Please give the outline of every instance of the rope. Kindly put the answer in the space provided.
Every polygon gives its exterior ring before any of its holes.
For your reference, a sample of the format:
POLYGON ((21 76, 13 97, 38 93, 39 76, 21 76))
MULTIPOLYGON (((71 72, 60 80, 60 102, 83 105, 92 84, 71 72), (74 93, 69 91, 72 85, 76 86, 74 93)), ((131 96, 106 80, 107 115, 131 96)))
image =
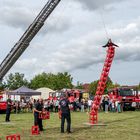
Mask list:
MULTIPOLYGON (((69 7, 70 1, 67 2, 67 4, 63 4, 63 1, 61 0, 57 7, 56 8, 50 16, 52 18, 54 18, 52 22, 54 22, 56 24, 61 23, 62 25, 61 18, 59 16, 54 14, 55 13, 60 13, 62 18, 63 16, 66 17, 64 16, 65 12, 64 11, 69 7), (58 7, 61 6, 61 8, 58 7)), ((48 25, 47 27, 47 23, 46 21, 44 26, 46 27, 45 38, 46 39, 47 37, 47 42, 54 42, 54 35, 53 32, 52 34, 50 30, 49 32, 47 31, 48 25)), ((48 47, 50 46, 44 46, 48 49, 52 49, 48 47)), ((59 33, 60 35, 60 31, 58 31, 59 33)), ((50 20, 49 18, 48 20, 50 20)), ((44 45, 43 43, 42 45, 44 45)), ((45 70, 45 67, 44 68, 45 70)))
POLYGON ((102 11, 104 10, 102 6, 102 10, 101 8, 99 12, 100 13, 101 19, 104 29, 106 36, 107 40, 110 39, 107 27, 106 26, 105 21, 103 16, 103 12, 102 11))

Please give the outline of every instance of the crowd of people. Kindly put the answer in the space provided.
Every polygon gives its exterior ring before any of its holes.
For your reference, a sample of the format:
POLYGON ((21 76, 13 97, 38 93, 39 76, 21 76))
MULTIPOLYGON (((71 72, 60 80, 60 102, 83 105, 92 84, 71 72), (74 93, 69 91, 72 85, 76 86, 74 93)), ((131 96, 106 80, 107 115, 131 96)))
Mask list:
POLYGON ((33 99, 27 102, 25 100, 21 100, 21 102, 16 102, 11 100, 10 96, 8 96, 7 102, 6 115, 5 120, 6 122, 10 122, 10 118, 11 110, 13 109, 15 113, 19 113, 25 109, 31 112, 33 112, 34 116, 34 125, 39 127, 39 131, 43 131, 42 116, 48 112, 56 112, 61 111, 61 133, 64 133, 64 126, 65 118, 67 121, 67 133, 71 133, 71 123, 70 108, 70 104, 68 99, 64 94, 64 97, 59 100, 58 99, 54 101, 52 100, 45 100, 41 99, 41 98, 37 100, 33 99))
POLYGON ((106 112, 104 113, 108 113, 108 111, 113 112, 118 112, 119 113, 123 111, 123 104, 118 100, 113 100, 108 97, 109 96, 104 96, 103 100, 101 102, 100 106, 100 110, 102 110, 106 112))
MULTIPOLYGON (((14 113, 32 112, 35 104, 38 100, 32 99, 32 98, 28 101, 27 101, 23 99, 20 101, 13 101, 12 103, 12 107, 11 107, 14 113)), ((79 98, 77 98, 72 102, 70 102, 70 106, 69 104, 71 110, 74 111, 79 111, 83 112, 90 111, 91 106, 92 104, 92 100, 90 99, 86 99, 84 98, 80 99, 80 100, 79 102, 79 98)), ((57 98, 59 99, 53 100, 47 99, 43 100, 43 105, 45 109, 46 110, 50 112, 56 112, 56 114, 59 110, 59 103, 61 99, 57 98)))
MULTIPOLYGON (((104 97, 101 101, 101 102, 100 106, 99 111, 103 111, 108 112, 108 111, 115 112, 122 112, 123 110, 123 104, 117 100, 115 101, 116 100, 111 100, 108 96, 104 96, 104 97)), ((12 104, 12 109, 14 113, 27 112, 33 112, 33 110, 34 106, 37 101, 37 100, 31 98, 29 101, 27 101, 24 99, 23 99, 20 101, 13 101, 12 104)), ((81 98, 79 101, 79 98, 75 98, 72 103, 71 101, 70 104, 70 110, 75 111, 87 112, 87 111, 89 112, 91 108, 93 102, 94 101, 89 98, 81 98)), ((51 99, 52 100, 48 99, 43 100, 43 106, 45 109, 46 110, 50 112, 56 112, 56 114, 59 110, 59 104, 60 100, 59 98, 55 100, 51 99)))
MULTIPOLYGON (((90 112, 91 108, 92 108, 93 100, 92 100, 89 98, 84 98, 78 99, 80 98, 76 98, 71 102, 70 102, 68 97, 64 94, 63 98, 58 98, 55 100, 51 99, 44 99, 46 100, 40 99, 36 100, 31 98, 27 103, 27 101, 23 99, 19 102, 20 101, 12 101, 9 96, 7 100, 7 104, 6 115, 5 121, 8 122, 10 121, 10 117, 11 109, 16 113, 25 112, 33 112, 34 116, 34 125, 38 125, 40 131, 43 131, 42 118, 39 117, 40 114, 46 112, 53 112, 58 113, 56 112, 61 112, 61 133, 64 133, 64 126, 65 118, 67 121, 67 132, 70 133, 71 133, 71 119, 70 112, 72 111, 77 112, 75 111, 84 112, 90 112)), ((110 96, 104 96, 102 100, 101 101, 99 108, 99 111, 104 111, 105 113, 112 112, 117 112, 119 113, 123 111, 123 103, 118 100, 113 100, 108 97, 110 96)))

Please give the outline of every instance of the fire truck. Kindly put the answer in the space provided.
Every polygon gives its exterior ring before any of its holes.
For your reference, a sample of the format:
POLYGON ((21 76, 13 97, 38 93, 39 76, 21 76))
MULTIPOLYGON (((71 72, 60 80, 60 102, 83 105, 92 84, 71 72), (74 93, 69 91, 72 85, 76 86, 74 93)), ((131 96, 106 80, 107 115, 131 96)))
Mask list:
POLYGON ((88 93, 83 90, 75 89, 74 89, 64 92, 68 95, 69 99, 70 102, 74 102, 75 99, 78 99, 79 101, 80 102, 82 98, 88 99, 89 97, 89 93, 88 93))
POLYGON ((6 111, 6 101, 3 100, 3 96, 4 95, 0 94, 0 112, 5 111, 6 111))
POLYGON ((54 101, 58 99, 61 99, 65 93, 66 94, 67 94, 68 97, 71 102, 75 99, 74 95, 72 94, 71 93, 69 89, 69 92, 68 92, 61 90, 60 91, 50 92, 49 94, 49 98, 47 99, 51 100, 55 100, 54 101))
POLYGON ((76 89, 65 89, 63 90, 52 92, 49 93, 49 99, 48 97, 49 100, 54 99, 52 100, 61 99, 62 98, 65 93, 67 95, 70 102, 74 102, 76 100, 74 99, 79 99, 79 101, 83 98, 89 98, 89 93, 87 93, 83 91, 76 89))
POLYGON ((120 87, 109 90, 108 93, 110 100, 115 101, 119 101, 122 105, 122 107, 124 111, 129 110, 133 110, 133 111, 137 108, 137 104, 139 104, 139 101, 138 92, 136 88, 137 87, 131 87, 127 86, 129 87, 120 87))

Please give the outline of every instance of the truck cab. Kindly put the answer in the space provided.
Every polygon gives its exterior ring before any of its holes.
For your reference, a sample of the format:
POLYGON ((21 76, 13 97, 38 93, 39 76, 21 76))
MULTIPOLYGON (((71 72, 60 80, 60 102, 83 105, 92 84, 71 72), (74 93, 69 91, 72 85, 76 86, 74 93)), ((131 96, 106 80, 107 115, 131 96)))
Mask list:
POLYGON ((119 87, 121 88, 117 88, 111 89, 108 93, 108 94, 111 100, 113 100, 121 102, 123 110, 125 111, 126 110, 132 110, 134 111, 136 107, 136 103, 135 101, 136 95, 135 97, 136 90, 132 88, 126 87, 119 87))
POLYGON ((6 107, 7 105, 6 101, 3 101, 3 97, 4 96, 0 95, 0 112, 2 112, 6 111, 6 107))

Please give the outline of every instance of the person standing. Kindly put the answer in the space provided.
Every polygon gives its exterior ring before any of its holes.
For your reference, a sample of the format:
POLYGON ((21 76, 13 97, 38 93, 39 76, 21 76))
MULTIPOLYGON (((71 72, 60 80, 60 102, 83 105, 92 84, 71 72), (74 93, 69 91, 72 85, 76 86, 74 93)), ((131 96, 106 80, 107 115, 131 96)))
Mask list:
POLYGON ((115 112, 116 111, 115 100, 113 100, 111 106, 112 104, 112 112, 115 112))
POLYGON ((108 107, 109 103, 107 95, 105 98, 105 102, 104 100, 105 104, 105 113, 108 113, 108 107))
POLYGON ((122 102, 118 101, 117 108, 118 113, 121 113, 121 103, 122 102))
POLYGON ((85 100, 83 99, 81 99, 81 112, 84 112, 85 106, 85 100))
POLYGON ((102 104, 103 111, 105 111, 105 97, 103 97, 102 104))
POLYGON ((59 101, 58 98, 55 102, 55 113, 58 112, 59 101))
POLYGON ((90 99, 88 99, 88 106, 89 112, 90 112, 93 101, 90 99))
POLYGON ((12 104, 11 96, 9 94, 8 96, 6 110, 6 116, 5 121, 8 122, 10 121, 10 117, 12 104))
POLYGON ((71 133, 71 118, 69 104, 70 104, 69 100, 68 100, 66 95, 64 94, 62 99, 61 99, 59 103, 61 112, 62 112, 61 117, 61 133, 64 133, 64 128, 65 118, 67 122, 67 133, 71 133))
POLYGON ((42 131, 43 131, 42 118, 41 118, 38 116, 42 113, 43 107, 43 103, 42 99, 40 99, 35 103, 34 110, 34 125, 37 126, 38 125, 39 126, 39 130, 42 131))

